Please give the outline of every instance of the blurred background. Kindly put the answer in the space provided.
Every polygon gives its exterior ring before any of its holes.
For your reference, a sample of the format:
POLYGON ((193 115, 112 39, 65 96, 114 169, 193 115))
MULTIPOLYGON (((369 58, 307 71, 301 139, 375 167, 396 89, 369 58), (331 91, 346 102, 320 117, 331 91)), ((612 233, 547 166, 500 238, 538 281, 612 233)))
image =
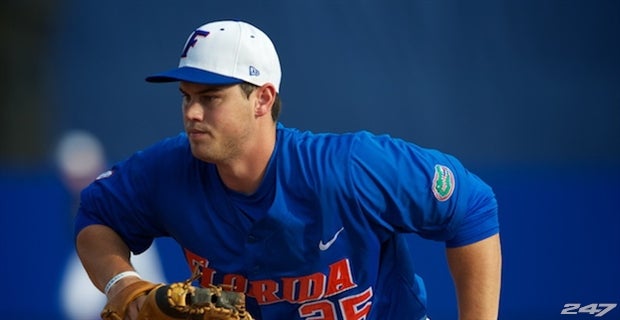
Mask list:
MULTIPOLYGON (((72 225, 79 190, 107 167, 162 138, 182 131, 179 94, 174 84, 145 84, 144 76, 175 67, 184 42, 193 29, 211 20, 232 19, 246 20, 264 30, 278 47, 283 71, 281 121, 287 126, 310 130, 342 132, 362 130, 388 134, 455 155, 494 187, 500 206, 504 262, 504 277, 500 319, 592 319, 594 314, 561 315, 565 304, 620 303, 620 212, 618 208, 620 163, 620 1, 508 0, 504 1, 336 0, 294 1, 183 1, 3 0, 0 4, 0 160, 0 272, 12 293, 0 301, 2 319, 96 319, 104 296, 92 288, 74 255, 72 225)), ((456 319, 456 302, 441 243, 424 241, 412 236, 419 272, 426 280, 432 319, 456 319)), ((178 280, 189 276, 178 247, 164 238, 143 256, 143 271, 154 278, 178 280)), ((601 319, 619 319, 620 311, 616 308, 601 319)))

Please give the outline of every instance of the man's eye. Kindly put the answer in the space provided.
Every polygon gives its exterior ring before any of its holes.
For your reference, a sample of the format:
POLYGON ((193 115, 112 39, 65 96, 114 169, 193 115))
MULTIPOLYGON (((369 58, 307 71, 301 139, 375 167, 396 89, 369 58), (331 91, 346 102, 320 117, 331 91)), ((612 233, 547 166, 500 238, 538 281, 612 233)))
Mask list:
POLYGON ((204 95, 199 98, 203 101, 209 102, 214 100, 218 97, 211 95, 204 95))

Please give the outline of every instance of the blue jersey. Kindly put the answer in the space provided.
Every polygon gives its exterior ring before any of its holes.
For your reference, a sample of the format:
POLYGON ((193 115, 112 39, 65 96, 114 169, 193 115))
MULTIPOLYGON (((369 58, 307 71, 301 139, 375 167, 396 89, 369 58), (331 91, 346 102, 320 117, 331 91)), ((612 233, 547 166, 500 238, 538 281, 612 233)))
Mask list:
POLYGON ((498 233, 497 204, 491 188, 470 172, 454 157, 395 138, 363 132, 340 134, 318 134, 286 128, 279 123, 275 148, 258 191, 250 195, 238 193, 226 188, 220 179, 215 166, 193 157, 186 134, 166 139, 117 164, 83 191, 81 207, 76 219, 76 233, 89 224, 103 224, 115 229, 134 253, 141 253, 149 247, 155 237, 173 237, 183 249, 190 269, 200 265, 202 272, 201 284, 226 284, 247 294, 248 311, 257 319, 422 319, 426 314, 426 297, 422 280, 415 274, 412 263, 414 257, 405 240, 405 233, 416 233, 425 238, 446 242, 449 247, 467 245, 498 233))

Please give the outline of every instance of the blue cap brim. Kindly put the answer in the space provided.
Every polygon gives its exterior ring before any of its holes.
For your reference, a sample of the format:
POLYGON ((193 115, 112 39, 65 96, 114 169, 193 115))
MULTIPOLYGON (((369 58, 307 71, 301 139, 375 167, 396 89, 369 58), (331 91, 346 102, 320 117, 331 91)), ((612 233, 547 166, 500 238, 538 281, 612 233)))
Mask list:
POLYGON ((202 84, 215 85, 224 85, 241 83, 243 80, 218 74, 195 68, 189 67, 181 67, 150 76, 146 78, 147 82, 159 83, 183 81, 202 84))

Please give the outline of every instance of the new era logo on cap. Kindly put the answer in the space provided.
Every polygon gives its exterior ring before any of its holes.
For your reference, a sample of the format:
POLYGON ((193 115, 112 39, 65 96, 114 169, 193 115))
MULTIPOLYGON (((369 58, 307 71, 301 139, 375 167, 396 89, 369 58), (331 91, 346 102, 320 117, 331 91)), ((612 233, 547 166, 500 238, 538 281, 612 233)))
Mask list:
POLYGON ((252 66, 250 66, 249 69, 249 75, 252 76, 260 76, 260 71, 254 67, 252 66))
POLYGON ((189 36, 182 50, 178 68, 147 77, 148 82, 161 82, 184 81, 197 83, 219 85, 238 83, 244 81, 260 86, 266 83, 272 83, 279 92, 281 73, 279 59, 273 43, 265 33, 248 23, 239 21, 219 21, 206 24, 200 27, 189 36))

